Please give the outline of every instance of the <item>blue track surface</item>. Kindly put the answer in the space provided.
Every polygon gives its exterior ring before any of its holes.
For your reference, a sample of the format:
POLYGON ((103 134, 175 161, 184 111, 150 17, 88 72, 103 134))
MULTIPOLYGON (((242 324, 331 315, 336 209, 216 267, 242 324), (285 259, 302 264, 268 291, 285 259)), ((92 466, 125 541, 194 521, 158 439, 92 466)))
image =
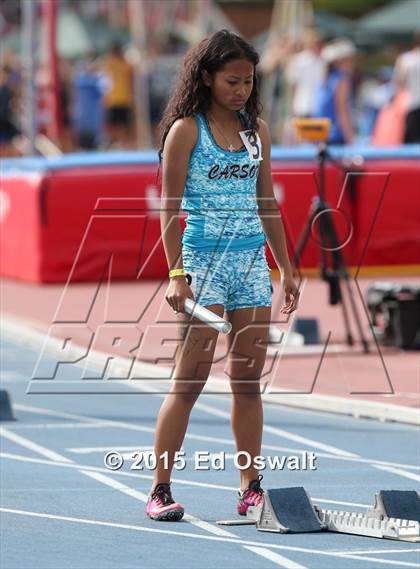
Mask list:
MULTIPOLYGON (((153 445, 156 417, 163 395, 152 395, 133 390, 132 395, 27 395, 26 391, 38 354, 36 349, 4 340, 3 344, 2 383, 12 397, 17 422, 2 422, 1 511, 1 565, 3 569, 55 568, 198 568, 250 568, 287 567, 372 569, 384 566, 418 567, 420 545, 331 533, 285 535, 257 532, 253 526, 217 526, 216 520, 234 518, 238 474, 229 458, 225 470, 197 471, 191 459, 184 470, 174 471, 172 479, 173 496, 184 505, 187 513, 195 517, 175 523, 152 522, 144 514, 144 500, 150 488, 152 471, 132 471, 129 458, 118 474, 106 469, 103 460, 107 449, 126 453, 153 445)), ((275 405, 265 405, 265 429, 262 455, 298 455, 303 451, 315 451, 317 471, 263 470, 263 487, 304 486, 315 501, 324 507, 360 511, 373 504, 374 493, 382 489, 419 489, 419 433, 415 427, 289 409, 275 405)), ((192 413, 184 448, 189 459, 197 451, 235 453, 228 416, 230 404, 229 397, 202 395, 192 413)))

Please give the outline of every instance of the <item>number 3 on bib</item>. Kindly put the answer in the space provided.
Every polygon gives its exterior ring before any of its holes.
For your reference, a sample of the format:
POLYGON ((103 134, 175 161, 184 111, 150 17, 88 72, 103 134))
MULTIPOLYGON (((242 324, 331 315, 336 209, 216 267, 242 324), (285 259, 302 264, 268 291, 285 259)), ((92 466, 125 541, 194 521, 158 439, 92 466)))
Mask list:
POLYGON ((254 130, 250 129, 249 130, 245 130, 238 132, 248 152, 250 158, 254 160, 260 161, 263 159, 262 152, 262 147, 261 140, 258 134, 254 130))

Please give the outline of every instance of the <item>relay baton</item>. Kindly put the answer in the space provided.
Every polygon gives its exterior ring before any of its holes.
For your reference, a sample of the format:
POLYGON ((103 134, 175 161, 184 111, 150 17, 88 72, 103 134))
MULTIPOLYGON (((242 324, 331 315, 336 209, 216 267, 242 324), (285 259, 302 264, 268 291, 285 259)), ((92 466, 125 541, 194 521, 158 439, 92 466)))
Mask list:
POLYGON ((186 298, 184 308, 185 312, 199 319, 206 324, 211 327, 224 334, 230 334, 232 327, 231 323, 225 320, 209 310, 198 304, 190 298, 186 298))

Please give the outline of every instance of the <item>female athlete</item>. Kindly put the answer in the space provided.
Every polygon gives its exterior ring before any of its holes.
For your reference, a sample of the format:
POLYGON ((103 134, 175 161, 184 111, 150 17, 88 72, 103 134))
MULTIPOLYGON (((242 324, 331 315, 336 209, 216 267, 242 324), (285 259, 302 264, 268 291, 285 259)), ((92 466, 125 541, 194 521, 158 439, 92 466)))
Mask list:
MULTIPOLYGON (((266 239, 281 272, 285 298, 281 312, 290 313, 297 308, 299 295, 288 256, 282 219, 273 193, 270 163, 270 137, 266 123, 259 118, 260 108, 256 78, 257 54, 249 44, 236 34, 222 29, 201 42, 187 53, 176 85, 161 122, 161 138, 159 157, 162 162, 161 228, 165 252, 170 272, 166 300, 177 315, 180 332, 180 344, 176 357, 175 378, 158 414, 154 451, 158 461, 146 508, 147 515, 154 520, 180 520, 185 512, 183 506, 172 498, 170 479, 176 452, 180 449, 187 429, 190 413, 206 382, 211 368, 218 332, 184 313, 184 301, 189 297, 219 316, 225 315, 233 326, 228 341, 227 375, 230 379, 232 391, 231 422, 237 448, 240 466, 246 466, 247 453, 252 459, 261 452, 263 420, 260 380, 265 361, 271 313, 271 289, 270 272, 265 255, 266 239), (179 209, 188 213, 186 229, 181 236, 179 209)), ((254 466, 240 470, 240 486, 237 498, 237 513, 245 516, 248 506, 261 504, 264 494, 260 484, 262 478, 254 466)))

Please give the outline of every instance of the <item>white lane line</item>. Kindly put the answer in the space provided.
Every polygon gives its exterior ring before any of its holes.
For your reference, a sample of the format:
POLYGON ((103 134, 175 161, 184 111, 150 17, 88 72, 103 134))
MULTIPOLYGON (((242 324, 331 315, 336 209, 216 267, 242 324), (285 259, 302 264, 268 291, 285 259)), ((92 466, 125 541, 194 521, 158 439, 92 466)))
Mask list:
MULTIPOLYGON (((4 428, 0 428, 0 435, 11 440, 20 445, 50 459, 57 465, 62 463, 73 464, 73 461, 32 441, 14 433, 10 433, 4 428)), ((142 495, 145 503, 147 500, 147 495, 136 491, 102 474, 89 472, 78 468, 77 470, 86 476, 97 479, 96 480, 134 497, 135 493, 138 500, 142 495)), ((206 530, 216 535, 228 535, 231 537, 237 537, 223 529, 194 517, 185 518, 188 522, 202 528, 204 524, 206 530)))
MULTIPOLYGON (((0 434, 6 438, 45 457, 50 459, 55 462, 64 463, 70 463, 74 462, 55 452, 14 433, 9 433, 7 429, 1 428, 0 434)), ((129 487, 109 477, 97 472, 93 472, 79 469, 78 471, 84 475, 121 492, 146 504, 148 498, 147 494, 129 487)), ((226 530, 189 514, 184 514, 184 519, 188 522, 197 527, 212 534, 224 537, 239 539, 236 535, 226 530)), ((271 552, 263 548, 258 548, 257 553, 275 562, 276 564, 289 569, 305 569, 304 567, 295 563, 280 555, 271 552), (281 558, 282 564, 278 563, 281 558)))
POLYGON ((382 564, 402 566, 420 568, 420 563, 415 563, 396 560, 391 560, 380 558, 365 556, 361 556, 350 554, 340 554, 339 557, 358 560, 363 561, 368 561, 372 563, 377 563, 382 564))
MULTIPOLYGON (((10 433, 4 428, 0 428, 0 435, 24 447, 50 459, 55 462, 71 464, 72 461, 61 455, 14 433, 10 433)), ((129 487, 122 483, 100 473, 77 469, 82 474, 114 489, 144 503, 147 503, 148 495, 129 487)), ((184 519, 193 525, 203 530, 215 535, 237 539, 240 537, 235 534, 217 526, 207 522, 189 514, 184 514, 184 519)), ((294 567, 294 565, 284 565, 284 567, 294 567)))
MULTIPOLYGON (((309 445, 317 449, 326 451, 338 456, 351 457, 357 457, 357 455, 327 444, 283 430, 264 424, 264 432, 269 432, 276 435, 305 445, 309 445)), ((194 404, 194 408, 200 409, 209 414, 229 420, 231 416, 230 413, 219 408, 198 401, 194 404)), ((133 388, 162 398, 166 397, 166 393, 156 393, 152 387, 134 384, 133 388)))
MULTIPOLYGON (((401 463, 397 463, 389 461, 384 461, 376 459, 363 458, 356 456, 339 456, 329 453, 317 452, 318 457, 341 461, 355 462, 371 464, 378 464, 386 466, 398 467, 415 470, 420 470, 420 466, 416 464, 416 465, 401 463)), ((187 433, 185 438, 190 438, 193 440, 199 440, 211 442, 215 442, 232 446, 235 446, 235 440, 220 438, 187 433)), ((262 444, 262 449, 271 450, 293 454, 303 454, 307 452, 307 449, 300 449, 281 446, 268 444, 262 444)), ((150 432, 155 432, 155 429, 150 428, 150 432)))
MULTIPOLYGON (((415 470, 420 470, 420 466, 379 460, 337 456, 327 453, 323 453, 317 452, 317 457, 325 458, 335 460, 373 464, 415 470)), ((144 446, 140 447, 136 446, 113 446, 112 448, 108 447, 69 447, 65 450, 77 454, 86 454, 100 452, 105 452, 111 450, 121 452, 125 451, 150 450, 154 448, 153 446, 148 447, 144 446)), ((196 440, 201 440, 215 443, 226 444, 230 446, 235 446, 235 441, 216 437, 208 437, 187 433, 185 437, 196 440)), ((262 444, 262 450, 272 450, 297 455, 307 453, 307 450, 298 449, 273 445, 262 444)), ((145 427, 144 430, 151 433, 155 433, 155 429, 145 427)), ((218 449, 213 452, 217 453, 224 449, 218 449)), ((96 425, 91 426, 96 428, 96 425)), ((24 427, 29 428, 29 426, 24 427)))
MULTIPOLYGON (((352 405, 346 398, 321 395, 314 395, 311 399, 315 398, 316 402, 321 403, 321 408, 308 402, 307 399, 302 399, 302 395, 298 394, 293 403, 289 398, 288 403, 284 402, 279 406, 284 412, 290 414, 294 412, 302 414, 308 411, 301 408, 304 402, 311 414, 325 417, 327 412, 334 411, 337 415, 337 420, 348 421, 349 414, 357 418, 364 416, 381 420, 391 420, 395 419, 400 422, 418 425, 420 416, 418 411, 407 407, 389 404, 371 403, 361 400, 354 400, 352 405)), ((17 318, 9 313, 4 318, 8 338, 19 345, 30 346, 31 348, 42 349, 47 345, 48 351, 54 357, 57 352, 57 347, 61 348, 60 339, 51 337, 46 343, 47 330, 37 330, 37 323, 17 318)), ((135 376, 141 378, 151 378, 166 381, 166 389, 168 381, 168 368, 162 367, 144 362, 135 362, 135 376)), ((91 363, 94 368, 102 371, 104 358, 108 354, 90 350, 91 363)), ((125 358, 116 371, 124 378, 132 362, 125 358)), ((225 377, 210 376, 211 382, 216 384, 227 381, 225 377)), ((79 345, 75 345, 72 352, 78 356, 86 350, 79 345)), ((84 369, 85 361, 79 361, 73 364, 84 369)), ((410 393, 414 398, 418 395, 414 393, 410 393)), ((405 392, 400 393, 405 396, 405 392)))
POLYGON ((81 423, 71 422, 63 423, 57 422, 55 423, 43 423, 17 424, 13 424, 12 430, 27 430, 58 429, 93 429, 103 427, 108 425, 104 422, 98 423, 81 423))
POLYGON ((357 457, 348 457, 336 456, 324 453, 317 452, 317 456, 319 457, 337 460, 352 462, 364 463, 370 465, 378 465, 409 469, 410 470, 420 470, 420 466, 402 463, 397 463, 393 462, 374 459, 369 459, 357 457))
POLYGON ((271 561, 281 567, 288 569, 307 569, 307 567, 290 560, 279 554, 262 547, 245 546, 245 549, 249 550, 271 561))
POLYGON ((409 479, 413 480, 417 482, 420 482, 420 476, 415 474, 415 473, 405 471, 405 470, 400 469, 387 466, 378 465, 374 465, 375 467, 376 468, 381 470, 390 472, 409 479))
MULTIPOLYGON (((420 552, 420 548, 416 547, 417 548, 405 549, 371 549, 351 551, 351 555, 356 555, 377 554, 381 554, 404 553, 415 553, 420 552)), ((345 554, 349 552, 336 552, 345 554)))
POLYGON ((362 503, 336 500, 320 498, 312 497, 311 498, 312 501, 317 502, 329 504, 345 506, 349 506, 361 508, 365 508, 367 509, 373 506, 373 504, 370 505, 362 503))
MULTIPOLYGON (((40 459, 9 453, 0 452, 0 458, 45 465, 55 467, 62 467, 86 470, 94 472, 101 472, 109 474, 110 470, 104 467, 99 467, 81 464, 73 462, 70 464, 53 461, 49 461, 44 459, 40 459)), ((237 491, 237 487, 214 484, 208 483, 204 483, 171 477, 173 478, 170 479, 180 485, 193 486, 201 488, 226 490, 231 492, 233 491, 237 491)), ((121 476, 145 479, 146 480, 153 480, 153 475, 142 474, 138 471, 132 472, 118 470, 116 471, 112 471, 112 476, 121 476)))
POLYGON ((71 460, 49 449, 15 433, 10 431, 4 427, 0 427, 0 435, 9 440, 21 446, 38 454, 53 461, 58 462, 71 463, 71 460))
MULTIPOLYGON (((101 526, 150 533, 155 533, 208 541, 231 543, 238 545, 257 547, 261 547, 261 542, 210 535, 201 534, 197 534, 190 532, 176 531, 167 529, 153 528, 91 519, 54 515, 43 513, 0 507, 0 512, 8 513, 14 515, 29 516, 67 522, 101 526)), ((318 555, 337 558, 345 557, 354 558, 358 560, 363 558, 349 553, 338 553, 331 551, 322 550, 293 546, 281 545, 277 543, 262 543, 265 548, 302 553, 307 553, 310 555, 318 555)), ((398 561, 378 560, 379 563, 386 563, 399 565, 398 561)), ((366 559, 371 560, 368 556, 366 559)))
POLYGON ((110 447, 109 446, 105 447, 88 447, 70 448, 66 448, 67 451, 78 454, 105 453, 109 451, 122 452, 148 451, 154 449, 154 446, 114 446, 110 447))
MULTIPOLYGON (((113 428, 118 427, 124 429, 150 433, 155 434, 155 428, 119 421, 98 419, 94 417, 60 412, 47 409, 17 404, 14 407, 25 411, 43 415, 44 414, 81 421, 91 422, 104 427, 108 426, 113 428)), ((372 465, 380 465, 406 468, 416 470, 420 470, 419 465, 408 465, 366 458, 362 458, 357 455, 351 456, 345 456, 328 453, 317 452, 317 456, 337 460, 365 463, 372 465)), ((227 439, 187 433, 185 437, 194 440, 213 442, 235 446, 235 442, 231 439, 227 439)), ((275 445, 263 444, 261 448, 269 450, 274 450, 282 452, 289 452, 292 454, 297 454, 307 452, 306 449, 297 449, 275 445)))
MULTIPOLYGON (((0 453, 0 458, 18 461, 44 465, 55 467, 62 467, 86 470, 94 472, 101 472, 109 474, 109 469, 76 463, 67 464, 24 456, 10 453, 0 453)), ((176 478, 172 478, 172 481, 180 485, 190 486, 209 489, 229 491, 237 492, 237 487, 208 483, 203 483, 191 480, 176 478)), ((334 500, 312 497, 313 501, 324 503, 365 508, 369 508, 368 504, 334 500)), ((152 480, 154 476, 138 473, 140 472, 113 471, 111 475, 117 476, 138 478, 152 480)))
MULTIPOLYGON (((148 495, 127 486, 102 474, 88 471, 80 471, 92 478, 135 499, 147 503, 148 495)), ((207 522, 189 514, 184 514, 184 519, 196 526, 215 535, 236 538, 240 537, 222 528, 213 525, 207 522)))
POLYGON ((60 411, 57 411, 45 408, 40 407, 36 407, 18 403, 12 405, 15 409, 31 413, 45 416, 49 416, 68 419, 77 421, 81 421, 89 423, 92 422, 98 423, 103 422, 107 423, 109 421, 105 421, 98 419, 85 417, 81 415, 78 415, 60 411))
MULTIPOLYGON (((97 422, 101 421, 92 417, 87 417, 79 415, 59 412, 47 409, 18 405, 23 410, 36 413, 56 416, 60 416, 66 418, 71 418, 79 421, 81 420, 88 421, 97 422)), ((109 423, 110 426, 119 426, 126 429, 154 432, 154 429, 117 421, 102 421, 102 423, 109 423)), ((197 402, 194 406, 204 406, 203 410, 209 412, 210 408, 212 414, 216 413, 226 419, 230 415, 225 411, 197 402)), ((411 473, 398 469, 390 469, 388 471, 401 476, 412 479, 411 473)), ((386 470, 383 466, 367 459, 362 459, 375 468, 386 470)), ((341 457, 340 455, 339 459, 347 460, 351 457, 341 457)), ((360 457, 356 455, 350 459, 360 458, 360 457)), ((329 503, 325 499, 324 503, 329 503)), ((416 477, 414 480, 418 480, 416 477)))
POLYGON ((152 528, 112 522, 108 522, 84 518, 78 518, 74 517, 48 514, 0 507, 0 511, 6 513, 29 516, 44 518, 48 519, 78 523, 84 524, 104 526, 108 527, 125 529, 170 535, 209 540, 216 540, 227 541, 233 543, 240 543, 237 539, 230 537, 213 536, 197 534, 180 531, 167 530, 156 528, 152 528))
POLYGON ((264 431, 303 444, 312 446, 314 448, 326 451, 338 456, 343 457, 355 458, 358 455, 321 442, 309 438, 294 434, 279 428, 268 425, 264 425, 264 431))
MULTIPOLYGON (((314 448, 324 450, 341 457, 361 458, 359 455, 345 451, 345 450, 317 441, 274 427, 264 424, 264 432, 269 432, 278 436, 299 442, 302 444, 309 445, 314 448)), ((212 415, 230 420, 230 413, 213 406, 198 402, 193 406, 211 415, 212 415)), ((400 469, 395 469, 381 466, 369 462, 369 465, 375 468, 386 470, 401 476, 412 479, 418 479, 413 477, 417 475, 415 475, 400 469)), ((150 389, 143 386, 139 386, 135 385, 135 389, 140 389, 146 392, 150 389)), ((158 396, 163 397, 166 395, 158 394, 158 396)))
MULTIPOLYGON (((347 457, 356 458, 361 458, 357 455, 352 453, 348 453, 344 450, 309 439, 272 427, 265 425, 263 430, 279 436, 289 438, 303 444, 309 444, 315 448, 320 448, 341 456, 345 453, 347 457)), ((230 413, 212 406, 198 402, 194 406, 212 415, 214 415, 230 420, 230 413)), ((404 470, 380 465, 372 463, 368 463, 374 468, 385 470, 394 474, 418 481, 420 478, 413 474, 404 470)), ((90 419, 79 415, 57 412, 51 410, 35 408, 35 412, 44 412, 46 414, 76 419, 79 421, 84 420, 88 422, 90 419)), ((126 424, 119 422, 109 421, 110 425, 122 425, 127 428, 137 427, 137 425, 126 424)), ((93 423, 100 420, 92 418, 93 423)), ((163 398, 166 394, 158 394, 163 398)), ((29 410, 28 406, 19 406, 24 407, 29 410)))
MULTIPOLYGON (((337 455, 349 457, 356 457, 357 455, 327 444, 295 434, 279 428, 264 424, 264 431, 295 442, 313 447, 337 455)), ((228 412, 204 403, 196 402, 194 407, 203 410, 209 414, 221 417, 230 420, 230 413, 228 412)))
MULTIPOLYGON (((309 444, 315 448, 321 447, 334 455, 338 454, 340 458, 346 459, 351 458, 361 458, 356 454, 350 453, 341 449, 303 437, 266 425, 263 430, 282 437, 286 436, 292 439, 303 444, 309 444), (344 457, 343 453, 348 453, 344 457)), ((96 422, 101 421, 98 419, 85 417, 78 415, 58 412, 46 409, 34 408, 30 408, 27 406, 19 406, 26 409, 27 411, 32 410, 36 413, 42 413, 74 419, 80 421, 80 420, 96 422)), ((414 474, 398 468, 389 467, 368 461, 368 464, 374 468, 381 469, 406 478, 418 481, 420 478, 414 474)), ((230 420, 230 413, 212 406, 198 402, 196 402, 195 406, 210 414, 218 416, 230 420)), ((142 428, 139 429, 139 426, 121 422, 109 421, 110 426, 114 426, 118 425, 122 427, 136 430, 145 430, 142 428)), ((162 398, 166 395, 157 394, 162 398)))

